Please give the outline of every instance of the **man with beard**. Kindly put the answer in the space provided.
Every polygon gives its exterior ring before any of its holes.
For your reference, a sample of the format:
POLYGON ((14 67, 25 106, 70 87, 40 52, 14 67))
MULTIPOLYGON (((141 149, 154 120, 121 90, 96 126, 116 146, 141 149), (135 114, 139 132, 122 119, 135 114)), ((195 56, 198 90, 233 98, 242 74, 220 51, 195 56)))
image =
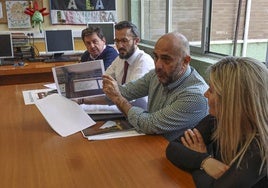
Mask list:
POLYGON ((106 40, 104 35, 103 32, 100 27, 90 26, 87 28, 85 28, 82 32, 81 36, 84 43, 87 49, 82 55, 81 58, 81 62, 91 61, 95 60, 99 60, 102 59, 103 61, 105 70, 108 68, 118 55, 117 51, 111 46, 106 45, 106 40))
MULTIPOLYGON (((125 115, 130 123, 134 126, 137 131, 140 131, 146 134, 158 134, 163 135, 166 139, 171 140, 175 139, 179 135, 180 135, 186 130, 193 127, 204 117, 208 114, 208 107, 206 98, 204 97, 204 93, 208 88, 208 87, 203 78, 199 75, 197 71, 189 65, 191 59, 188 40, 181 34, 177 32, 173 32, 164 35, 158 40, 153 51, 154 55, 155 70, 152 70, 141 78, 123 85, 118 84, 110 75, 103 75, 103 89, 106 95, 125 115), (148 96, 148 110, 132 105, 129 101, 145 96, 148 96)), ((121 49, 120 56, 127 54, 125 50, 121 49)), ((123 38, 117 38, 118 42, 124 42, 123 38)), ((126 41, 131 39, 127 38, 126 41)))
POLYGON ((115 25, 115 44, 119 53, 119 55, 112 63, 108 68, 105 73, 105 74, 109 75, 116 80, 118 84, 123 84, 137 79, 141 77, 152 69, 154 68, 154 62, 150 55, 141 50, 137 46, 140 40, 139 35, 138 29, 133 23, 126 21, 121 21, 115 25))

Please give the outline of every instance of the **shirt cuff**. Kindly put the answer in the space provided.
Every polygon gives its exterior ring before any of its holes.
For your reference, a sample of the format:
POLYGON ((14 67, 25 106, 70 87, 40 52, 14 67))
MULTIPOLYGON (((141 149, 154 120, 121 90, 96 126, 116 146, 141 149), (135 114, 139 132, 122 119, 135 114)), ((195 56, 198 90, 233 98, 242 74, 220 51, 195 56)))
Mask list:
POLYGON ((142 128, 138 125, 140 115, 144 112, 144 109, 143 109, 139 107, 132 106, 128 112, 127 116, 128 118, 129 123, 135 128, 136 128, 137 132, 138 131, 142 128))

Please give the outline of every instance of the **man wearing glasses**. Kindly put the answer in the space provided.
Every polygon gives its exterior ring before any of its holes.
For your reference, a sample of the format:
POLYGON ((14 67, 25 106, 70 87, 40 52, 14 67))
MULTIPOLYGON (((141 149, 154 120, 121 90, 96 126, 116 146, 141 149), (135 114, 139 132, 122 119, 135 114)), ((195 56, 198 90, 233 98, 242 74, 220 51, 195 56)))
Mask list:
POLYGON ((122 85, 129 82, 137 79, 141 77, 152 69, 154 69, 154 62, 151 56, 138 48, 138 44, 140 40, 139 35, 138 29, 133 23, 126 21, 121 21, 115 25, 115 37, 114 41, 118 51, 119 55, 106 70, 105 74, 112 76, 116 80, 118 84, 122 85))

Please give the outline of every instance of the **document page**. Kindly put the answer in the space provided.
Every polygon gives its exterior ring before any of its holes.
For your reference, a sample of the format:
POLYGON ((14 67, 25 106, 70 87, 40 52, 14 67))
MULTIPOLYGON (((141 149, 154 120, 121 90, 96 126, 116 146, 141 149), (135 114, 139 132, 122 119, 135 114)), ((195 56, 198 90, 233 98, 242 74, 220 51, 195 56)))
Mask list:
POLYGON ((91 61, 75 64, 62 66, 53 67, 52 70, 55 83, 59 94, 68 98, 81 98, 85 97, 92 96, 104 95, 102 88, 102 76, 104 73, 104 67, 103 60, 97 60, 91 61))
POLYGON ((139 133, 135 130, 128 130, 130 131, 126 131, 118 132, 108 133, 97 135, 87 136, 87 139, 90 140, 104 140, 109 139, 122 138, 126 137, 141 136, 146 134, 142 133, 139 133))
POLYGON ((34 104, 36 100, 40 100, 39 99, 44 97, 45 96, 41 97, 40 96, 40 95, 44 95, 46 96, 51 93, 56 93, 53 91, 56 91, 56 87, 55 83, 50 83, 52 84, 45 84, 44 86, 48 88, 44 89, 40 89, 30 90, 26 90, 22 91, 24 101, 25 105, 27 105, 34 104))
POLYGON ((34 104, 36 100, 39 100, 40 99, 38 95, 40 93, 46 93, 51 91, 53 90, 48 88, 46 89, 42 89, 32 90, 28 90, 22 91, 25 105, 27 105, 34 104))
POLYGON ((116 105, 102 105, 94 104, 90 105, 84 104, 79 105, 83 108, 86 113, 91 114, 121 114, 122 112, 118 109, 116 105))
POLYGON ((60 135, 64 137, 73 134, 89 127, 95 124, 96 122, 91 119, 88 115, 77 103, 58 94, 51 94, 44 98, 35 101, 35 104, 44 117, 47 121, 53 130, 54 130, 60 135))

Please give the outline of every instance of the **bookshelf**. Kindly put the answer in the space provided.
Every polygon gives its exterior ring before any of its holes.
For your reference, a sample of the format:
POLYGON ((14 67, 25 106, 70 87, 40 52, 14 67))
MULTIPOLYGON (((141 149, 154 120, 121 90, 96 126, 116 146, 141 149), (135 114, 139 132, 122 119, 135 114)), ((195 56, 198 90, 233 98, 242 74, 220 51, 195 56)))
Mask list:
POLYGON ((34 57, 34 53, 33 48, 30 43, 30 38, 26 35, 23 33, 12 33, 12 41, 13 45, 14 59, 22 59, 20 60, 26 59, 32 57, 34 57))

